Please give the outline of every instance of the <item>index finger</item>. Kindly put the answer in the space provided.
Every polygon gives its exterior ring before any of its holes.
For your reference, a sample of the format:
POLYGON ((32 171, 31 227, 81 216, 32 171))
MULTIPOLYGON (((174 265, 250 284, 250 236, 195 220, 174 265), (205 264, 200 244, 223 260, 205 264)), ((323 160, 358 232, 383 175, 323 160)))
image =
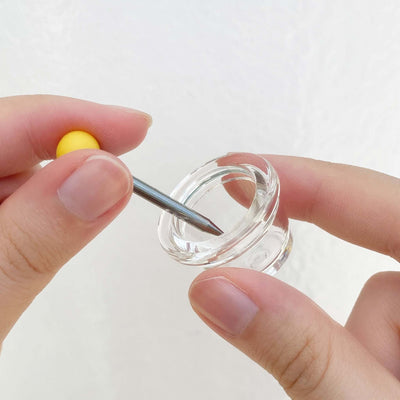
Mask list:
POLYGON ((43 160, 55 158, 56 145, 63 135, 73 130, 82 130, 87 131, 96 137, 102 149, 112 153, 118 155, 138 146, 143 139, 151 122, 151 117, 147 114, 136 110, 104 105, 66 97, 46 95, 33 95, 9 97, 0 99, 0 159, 0 176, 6 176, 23 171, 43 160))
POLYGON ((400 262, 400 179, 367 169, 348 165, 338 164, 303 158, 271 155, 264 155, 277 171, 281 184, 281 200, 289 217, 314 223, 332 234, 353 243, 379 252, 391 256, 400 262))

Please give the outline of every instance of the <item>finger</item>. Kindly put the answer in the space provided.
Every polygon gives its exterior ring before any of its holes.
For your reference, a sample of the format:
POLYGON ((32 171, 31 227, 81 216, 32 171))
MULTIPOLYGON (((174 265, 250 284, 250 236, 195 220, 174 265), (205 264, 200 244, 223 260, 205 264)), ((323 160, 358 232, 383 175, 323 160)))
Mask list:
POLYGON ((310 300, 293 288, 267 275, 255 271, 233 268, 218 268, 202 273, 193 283, 189 292, 191 302, 194 309, 208 325, 224 338, 272 373, 289 395, 294 399, 321 399, 328 400, 335 399, 400 398, 400 387, 396 379, 369 354, 347 331, 332 320, 310 300))
MULTIPOLYGON (((363 168, 347 165, 337 164, 303 158, 271 155, 265 155, 277 172, 281 183, 281 194, 280 198, 281 206, 290 218, 304 220, 315 224, 334 235, 353 243, 391 256, 400 261, 400 237, 398 233, 400 229, 400 180, 394 177, 363 168)), ((225 186, 228 191, 237 201, 246 206, 250 204, 254 190, 250 190, 247 182, 237 181, 225 186)))
POLYGON ((30 178, 40 169, 40 165, 38 165, 30 169, 14 175, 2 178, 0 178, 0 204, 9 196, 30 178))
POLYGON ((127 202, 132 192, 132 179, 128 170, 119 160, 110 154, 97 150, 81 150, 66 155, 43 168, 2 203, 0 210, 0 343, 20 315, 38 293, 49 281, 61 266, 76 253, 109 223, 121 210, 127 202))
POLYGON ((55 153, 58 141, 68 132, 74 130, 82 130, 87 131, 96 137, 102 149, 117 155, 136 147, 142 141, 151 122, 151 117, 143 112, 112 106, 108 106, 71 98, 45 95, 36 95, 32 96, 19 96, 0 99, 0 147, 8 150, 3 152, 0 161, 0 176, 6 176, 26 170, 42 160, 55 158, 55 153))
POLYGON ((400 272, 383 272, 373 276, 365 285, 355 305, 346 325, 347 329, 368 349, 371 354, 395 376, 400 380, 400 345, 399 341, 400 321, 400 272))

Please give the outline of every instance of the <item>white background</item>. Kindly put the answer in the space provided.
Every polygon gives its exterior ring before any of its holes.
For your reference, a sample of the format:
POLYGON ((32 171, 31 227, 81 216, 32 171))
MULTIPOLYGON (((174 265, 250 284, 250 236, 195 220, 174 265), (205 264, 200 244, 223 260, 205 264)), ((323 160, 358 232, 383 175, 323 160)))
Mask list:
MULTIPOLYGON (((47 93, 77 97, 104 103, 131 106, 151 113, 155 121, 142 147, 122 157, 134 174, 168 193, 185 174, 209 159, 233 150, 298 155, 365 166, 394 175, 400 175, 399 150, 400 138, 400 4, 398 0, 374 1, 207 1, 42 0, 30 1, 0 0, 0 96, 47 93)), ((284 399, 288 398, 273 378, 203 325, 191 310, 186 293, 198 270, 178 265, 160 250, 156 231, 159 210, 135 197, 114 223, 65 266, 24 315, 5 342, 0 362, 0 398, 9 400, 130 399, 284 399)), ((296 222, 292 226, 295 243, 292 254, 280 277, 305 293, 343 324, 364 282, 376 271, 398 268, 393 260, 341 241, 308 224, 296 222)))

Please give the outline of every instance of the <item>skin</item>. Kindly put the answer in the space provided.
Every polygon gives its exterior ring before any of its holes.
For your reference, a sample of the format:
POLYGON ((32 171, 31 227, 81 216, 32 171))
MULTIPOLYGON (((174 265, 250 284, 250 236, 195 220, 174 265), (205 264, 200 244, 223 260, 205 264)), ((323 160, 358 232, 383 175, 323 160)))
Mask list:
POLYGON ((151 117, 138 111, 122 109, 69 98, 50 96, 19 96, 0 99, 0 146, 2 153, 0 162, 0 344, 25 309, 64 264, 113 220, 127 203, 132 192, 132 181, 128 169, 114 156, 135 148, 142 141, 151 122, 151 117), (98 138, 104 151, 96 150, 80 150, 66 155, 40 169, 37 164, 44 159, 54 159, 58 141, 68 132, 77 129, 88 131, 98 138), (67 209, 61 200, 59 193, 63 184, 93 156, 98 157, 88 162, 92 171, 100 167, 103 173, 81 188, 70 184, 68 194, 64 188, 64 200, 74 212, 67 209), (116 197, 110 198, 106 191, 97 193, 96 198, 91 198, 89 192, 83 205, 78 203, 80 191, 98 189, 99 185, 108 184, 104 179, 115 180, 111 191, 116 197), (100 215, 94 214, 90 210, 97 210, 100 215))
MULTIPOLYGON (((400 272, 386 272, 375 275, 366 283, 345 326, 340 326, 313 302, 297 290, 270 276, 254 271, 237 268, 215 268, 202 273, 194 281, 189 291, 189 296, 193 307, 203 321, 224 338, 259 364, 275 377, 292 399, 400 399, 400 343, 399 339, 400 315, 400 272)), ((400 181, 396 178, 366 169, 303 158, 265 155, 280 176, 282 202, 289 217, 310 222, 341 238, 400 260, 400 242, 398 233, 400 228, 400 181)), ((247 204, 246 191, 231 186, 226 190, 242 204, 247 204)))
MULTIPOLYGON (((132 192, 132 182, 127 169, 115 156, 135 148, 142 141, 152 120, 144 113, 67 98, 51 96, 19 96, 0 99, 0 148, 3 149, 0 164, 0 344, 21 314, 63 265, 112 221, 127 203, 132 192), (54 159, 57 142, 65 133, 76 129, 89 131, 98 139, 103 150, 81 150, 68 154, 40 169, 37 165, 42 159, 54 159), (96 182, 88 178, 96 168, 101 168, 98 185, 107 184, 107 178, 115 184, 107 195, 97 191, 96 182), (88 166, 84 175, 85 185, 71 178, 88 166), (91 191, 97 192, 95 197, 90 196, 91 191)), ((272 277, 253 271, 236 268, 219 268, 200 273, 190 288, 189 295, 193 308, 208 325, 224 338, 257 362, 275 377, 293 399, 400 399, 400 343, 398 336, 400 321, 400 274, 396 272, 381 273, 372 277, 365 285, 345 327, 340 326, 302 293, 272 277)), ((308 159, 267 155, 281 179, 282 201, 289 217, 314 223, 336 236, 400 260, 400 209, 399 205, 400 183, 398 179, 369 170, 308 159)))

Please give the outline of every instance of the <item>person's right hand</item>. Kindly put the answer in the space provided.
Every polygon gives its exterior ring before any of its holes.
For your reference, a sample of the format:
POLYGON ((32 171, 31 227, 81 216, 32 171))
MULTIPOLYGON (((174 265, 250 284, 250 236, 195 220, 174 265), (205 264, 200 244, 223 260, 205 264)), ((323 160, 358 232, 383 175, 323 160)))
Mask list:
POLYGON ((136 147, 143 139, 151 122, 150 116, 135 110, 103 105, 70 98, 54 96, 18 96, 0 99, 0 341, 0 345, 15 322, 36 296, 63 265, 114 219, 127 203, 132 193, 132 176, 124 164, 115 156, 136 147), (57 144, 63 135, 77 129, 85 130, 96 137, 104 150, 81 150, 67 154, 40 169, 37 164, 43 160, 55 158, 57 144))
MULTIPOLYGON (((221 268, 208 269, 197 277, 190 288, 189 295, 193 308, 207 325, 274 375, 281 385, 292 398, 298 400, 333 400, 400 399, 400 272, 386 272, 375 275, 366 284, 345 327, 336 323, 314 303, 300 292, 275 278, 259 272, 237 268, 221 268)), ((356 167, 294 157, 266 156, 277 171, 281 182, 281 198, 289 217, 314 223, 331 233, 348 241, 391 256, 400 262, 400 180, 374 171, 356 167)))

